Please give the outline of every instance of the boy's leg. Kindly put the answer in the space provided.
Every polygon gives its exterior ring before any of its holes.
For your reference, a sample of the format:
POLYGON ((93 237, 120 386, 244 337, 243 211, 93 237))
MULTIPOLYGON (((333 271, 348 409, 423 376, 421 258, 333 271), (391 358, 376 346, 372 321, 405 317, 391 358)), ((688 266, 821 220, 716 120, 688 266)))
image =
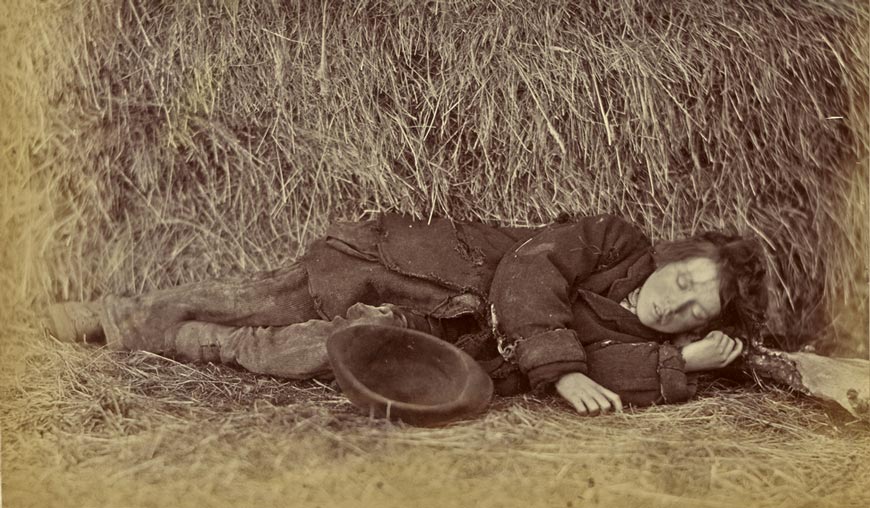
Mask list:
POLYGON ((101 320, 108 347, 116 349, 143 350, 160 352, 173 349, 173 344, 167 342, 167 332, 185 322, 198 321, 235 327, 272 326, 283 326, 319 318, 315 304, 309 293, 307 272, 301 264, 295 263, 281 269, 249 275, 239 279, 196 282, 167 289, 153 291, 140 296, 128 297, 108 296, 102 300, 101 320))
POLYGON ((231 326, 195 321, 181 323, 168 333, 166 342, 173 354, 183 360, 220 362, 240 365, 251 372, 293 379, 309 379, 313 377, 332 377, 325 343, 331 334, 341 329, 358 324, 375 324, 405 327, 405 319, 389 305, 375 307, 358 303, 348 310, 346 317, 337 317, 329 321, 316 319, 281 327, 231 326))

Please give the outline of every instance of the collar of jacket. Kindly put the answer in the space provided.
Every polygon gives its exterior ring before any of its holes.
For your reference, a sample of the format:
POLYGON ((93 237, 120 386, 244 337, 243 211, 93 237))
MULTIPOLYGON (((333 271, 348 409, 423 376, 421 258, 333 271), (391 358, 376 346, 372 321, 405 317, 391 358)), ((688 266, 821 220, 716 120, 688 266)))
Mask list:
POLYGON ((583 300, 588 308, 593 312, 600 321, 608 323, 608 328, 644 340, 649 340, 660 342, 667 339, 667 335, 658 332, 642 324, 635 314, 608 298, 583 289, 578 291, 578 298, 583 300))
POLYGON ((623 299, 632 291, 642 285, 655 269, 651 253, 645 253, 636 260, 628 269, 625 276, 614 281, 605 296, 583 289, 578 289, 578 297, 584 300, 591 311, 602 321, 612 323, 612 328, 621 332, 644 339, 659 341, 665 340, 667 336, 642 324, 635 314, 618 304, 623 299))
POLYGON ((651 251, 647 251, 638 257, 628 268, 624 276, 615 280, 611 285, 606 294, 606 297, 616 302, 620 302, 632 291, 641 286, 646 279, 656 270, 651 251))

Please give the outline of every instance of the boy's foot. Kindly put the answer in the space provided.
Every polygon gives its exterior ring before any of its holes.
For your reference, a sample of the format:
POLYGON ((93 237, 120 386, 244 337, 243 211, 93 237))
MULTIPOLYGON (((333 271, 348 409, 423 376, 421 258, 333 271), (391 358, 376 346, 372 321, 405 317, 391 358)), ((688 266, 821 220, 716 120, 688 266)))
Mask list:
POLYGON ((68 342, 103 342, 105 337, 99 317, 100 313, 100 304, 96 302, 66 302, 49 305, 46 314, 45 325, 49 334, 61 341, 68 342))

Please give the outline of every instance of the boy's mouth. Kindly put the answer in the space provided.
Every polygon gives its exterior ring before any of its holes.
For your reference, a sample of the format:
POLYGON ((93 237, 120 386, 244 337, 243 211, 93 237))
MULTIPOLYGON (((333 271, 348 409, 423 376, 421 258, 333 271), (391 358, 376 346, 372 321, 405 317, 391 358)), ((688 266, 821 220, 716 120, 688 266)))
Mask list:
POLYGON ((668 320, 670 314, 666 312, 657 304, 653 302, 653 308, 655 321, 661 324, 665 324, 668 320))

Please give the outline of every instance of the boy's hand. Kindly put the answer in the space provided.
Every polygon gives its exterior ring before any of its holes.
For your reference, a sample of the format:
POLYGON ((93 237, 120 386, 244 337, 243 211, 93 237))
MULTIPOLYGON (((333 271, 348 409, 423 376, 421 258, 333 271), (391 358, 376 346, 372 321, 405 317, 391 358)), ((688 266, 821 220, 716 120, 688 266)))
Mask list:
POLYGON ((720 331, 712 331, 705 338, 682 347, 681 352, 684 359, 686 372, 690 372, 714 369, 725 367, 739 356, 743 349, 743 343, 738 339, 731 338, 720 331))
POLYGON ((622 404, 619 396, 613 392, 603 387, 582 373, 570 373, 561 377, 555 384, 557 392, 566 400, 582 415, 595 416, 602 413, 606 413, 612 410, 618 412, 622 412, 622 404))

